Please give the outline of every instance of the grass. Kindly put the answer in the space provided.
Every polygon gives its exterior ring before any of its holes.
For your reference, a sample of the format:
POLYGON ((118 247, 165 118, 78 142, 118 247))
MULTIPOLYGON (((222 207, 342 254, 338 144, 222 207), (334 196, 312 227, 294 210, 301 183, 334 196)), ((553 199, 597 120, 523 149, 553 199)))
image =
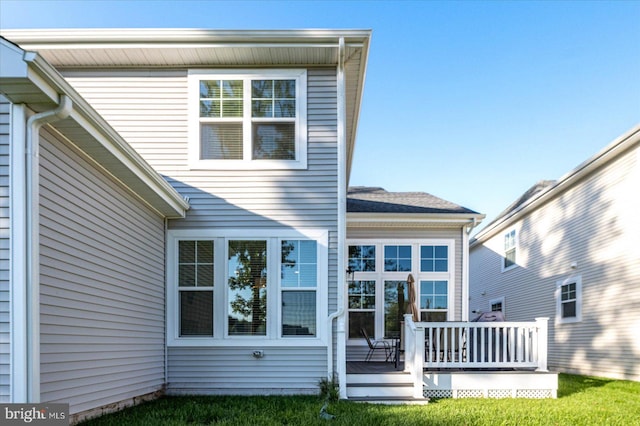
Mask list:
POLYGON ((592 377, 560 374, 558 399, 439 399, 422 406, 365 404, 345 401, 330 403, 327 411, 336 417, 330 421, 319 418, 319 413, 324 401, 316 396, 257 396, 167 397, 85 422, 82 426, 177 425, 328 425, 448 425, 622 425, 626 426, 640 425, 640 383, 592 377))

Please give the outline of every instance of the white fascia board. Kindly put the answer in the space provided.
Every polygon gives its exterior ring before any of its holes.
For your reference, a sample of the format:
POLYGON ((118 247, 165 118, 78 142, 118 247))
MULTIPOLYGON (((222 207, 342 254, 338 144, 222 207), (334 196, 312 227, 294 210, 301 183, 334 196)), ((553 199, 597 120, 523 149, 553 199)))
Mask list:
POLYGON ((39 47, 53 48, 57 45, 64 45, 65 50, 75 45, 84 48, 97 45, 104 46, 113 43, 120 46, 124 43, 131 45, 143 42, 145 46, 166 44, 170 45, 192 43, 202 46, 205 42, 214 45, 237 45, 243 43, 247 45, 259 45, 272 44, 282 46, 288 43, 297 46, 306 44, 318 46, 324 43, 336 47, 340 37, 344 37, 347 45, 357 45, 370 38, 371 30, 363 29, 315 29, 293 30, 221 30, 199 29, 145 29, 141 28, 123 29, 44 29, 4 30, 0 32, 1 35, 21 45, 27 45, 31 48, 39 47))
MULTIPOLYGON (((37 54, 26 51, 24 59, 42 80, 38 81, 38 79, 30 73, 32 80, 45 93, 59 93, 67 95, 72 100, 74 108, 70 116, 120 162, 126 166, 135 176, 158 195, 166 205, 160 209, 156 206, 152 206, 164 216, 172 218, 184 217, 189 207, 188 202, 166 181, 132 148, 122 138, 68 83, 55 69, 37 54)), ((122 180, 122 183, 128 186, 128 182, 122 180)))
POLYGON ((429 227, 460 227, 472 224, 477 225, 484 219, 485 215, 481 214, 414 214, 364 213, 347 213, 347 223, 348 227, 414 227, 418 228, 429 227))
POLYGON ((362 54, 360 60, 361 65, 359 79, 360 83, 356 95, 356 102, 353 121, 351 124, 352 131, 351 132, 352 138, 349 142, 347 151, 346 166, 346 184, 348 190, 353 158, 355 150, 360 113, 366 76, 366 72, 368 64, 369 47, 370 33, 369 34, 362 44, 362 54))
POLYGON ((595 155, 591 157, 563 176, 553 185, 528 200, 520 207, 495 221, 492 225, 484 229, 478 233, 470 244, 470 249, 486 241, 506 228, 510 227, 516 222, 526 215, 539 208, 575 185, 583 179, 602 166, 611 161, 635 145, 640 144, 640 123, 616 139, 595 155))

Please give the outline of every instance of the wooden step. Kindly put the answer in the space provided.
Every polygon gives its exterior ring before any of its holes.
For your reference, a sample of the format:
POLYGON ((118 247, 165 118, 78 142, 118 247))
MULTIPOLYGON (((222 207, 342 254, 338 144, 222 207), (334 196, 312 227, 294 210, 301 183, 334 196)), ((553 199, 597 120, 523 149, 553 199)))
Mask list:
POLYGON ((354 398, 375 398, 379 399, 396 398, 413 398, 413 385, 410 383, 387 384, 374 383, 357 383, 355 384, 347 384, 347 396, 349 399, 354 398))
POLYGON ((421 399, 402 397, 388 397, 384 398, 370 397, 351 397, 347 399, 350 401, 375 404, 394 405, 424 405, 428 404, 429 400, 428 398, 419 398, 421 399))

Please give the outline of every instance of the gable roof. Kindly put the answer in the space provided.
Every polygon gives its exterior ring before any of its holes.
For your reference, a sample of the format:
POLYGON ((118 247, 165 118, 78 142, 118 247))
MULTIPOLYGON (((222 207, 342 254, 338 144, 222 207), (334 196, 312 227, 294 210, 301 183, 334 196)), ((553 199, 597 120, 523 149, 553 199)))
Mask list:
POLYGON ((410 223, 414 225, 427 225, 432 226, 437 224, 451 226, 467 225, 471 223, 478 224, 485 216, 474 211, 425 192, 389 192, 379 187, 352 187, 348 189, 347 202, 347 213, 349 225, 362 224, 384 223, 388 226, 409 226, 410 223))
POLYGON ((548 202, 574 186, 597 170, 613 161, 625 152, 640 144, 640 123, 613 141, 595 155, 585 161, 556 181, 540 181, 528 190, 476 235, 470 243, 471 248, 487 240, 499 232, 511 226, 525 215, 544 205, 548 202))
POLYGON ((67 29, 1 30, 0 34, 26 50, 36 51, 53 66, 58 69, 98 69, 107 71, 111 69, 160 68, 279 67, 316 67, 337 66, 340 62, 344 63, 346 139, 347 151, 347 177, 350 174, 365 78, 371 30, 335 30, 319 29, 297 30, 221 30, 199 29, 115 29, 67 29))
POLYGON ((389 192, 382 188, 378 187, 361 187, 349 187, 347 201, 347 212, 390 213, 436 213, 453 214, 457 213, 472 214, 479 214, 476 212, 440 198, 425 192, 389 192))
POLYGON ((485 226, 490 227, 497 221, 506 216, 510 213, 516 211, 520 207, 527 203, 527 202, 554 185, 558 181, 552 180, 542 180, 537 182, 500 213, 496 216, 497 217, 485 226))

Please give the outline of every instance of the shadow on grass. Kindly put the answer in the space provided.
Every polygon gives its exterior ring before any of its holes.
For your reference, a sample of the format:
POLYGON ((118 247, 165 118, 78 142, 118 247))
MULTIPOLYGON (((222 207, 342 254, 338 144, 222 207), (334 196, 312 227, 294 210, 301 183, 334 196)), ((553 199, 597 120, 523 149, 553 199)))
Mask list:
POLYGON ((597 388, 602 387, 614 381, 614 379, 601 378, 597 377, 584 376, 565 374, 561 373, 559 376, 558 398, 568 397, 573 394, 584 392, 592 388, 597 388))

